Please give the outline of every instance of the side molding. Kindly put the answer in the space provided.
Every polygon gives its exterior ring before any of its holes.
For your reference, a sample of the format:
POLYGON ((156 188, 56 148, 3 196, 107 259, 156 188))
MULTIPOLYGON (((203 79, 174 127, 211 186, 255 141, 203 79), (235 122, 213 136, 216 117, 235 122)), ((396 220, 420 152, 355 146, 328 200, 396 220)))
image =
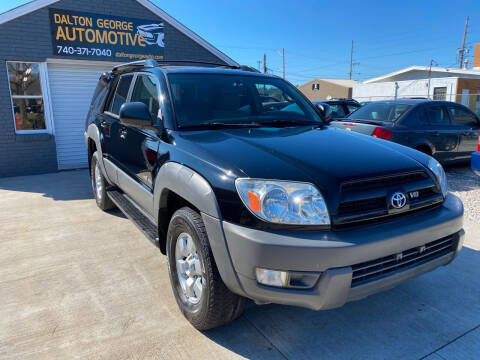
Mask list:
POLYGON ((154 215, 158 224, 159 220, 159 210, 167 206, 167 196, 169 190, 182 197, 196 207, 202 212, 213 217, 218 219, 221 217, 215 195, 210 185, 202 176, 185 166, 174 162, 166 162, 160 169, 155 179, 154 194, 154 215))

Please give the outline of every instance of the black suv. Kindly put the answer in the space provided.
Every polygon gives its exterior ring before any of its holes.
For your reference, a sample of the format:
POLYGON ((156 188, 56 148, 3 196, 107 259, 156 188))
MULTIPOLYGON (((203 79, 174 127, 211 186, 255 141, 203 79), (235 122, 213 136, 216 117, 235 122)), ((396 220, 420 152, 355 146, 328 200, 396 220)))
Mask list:
POLYGON ((462 228, 463 206, 458 198, 448 192, 442 165, 430 156, 397 144, 326 126, 319 111, 292 85, 278 77, 232 68, 205 66, 176 66, 175 62, 160 64, 149 60, 118 66, 101 77, 88 114, 85 134, 90 163, 92 185, 97 204, 103 211, 118 206, 168 258, 170 280, 178 305, 188 320, 198 329, 208 329, 230 321, 241 315, 245 297, 260 303, 271 302, 305 307, 316 310, 333 308, 391 287, 452 261, 461 248, 464 232, 462 228))

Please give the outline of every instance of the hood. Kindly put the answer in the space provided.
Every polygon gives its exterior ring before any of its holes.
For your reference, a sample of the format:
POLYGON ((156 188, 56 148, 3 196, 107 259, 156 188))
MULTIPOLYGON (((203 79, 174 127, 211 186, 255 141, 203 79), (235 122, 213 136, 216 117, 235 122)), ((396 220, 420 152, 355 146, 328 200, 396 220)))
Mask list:
POLYGON ((309 182, 314 183, 321 190, 325 191, 333 189, 332 185, 337 185, 344 181, 424 169, 422 165, 412 156, 413 152, 403 151, 404 147, 387 141, 330 127, 317 128, 307 127, 239 129, 197 131, 193 132, 182 132, 177 140, 188 142, 180 147, 187 149, 199 158, 226 170, 231 171, 238 176, 257 178, 274 179, 309 182))

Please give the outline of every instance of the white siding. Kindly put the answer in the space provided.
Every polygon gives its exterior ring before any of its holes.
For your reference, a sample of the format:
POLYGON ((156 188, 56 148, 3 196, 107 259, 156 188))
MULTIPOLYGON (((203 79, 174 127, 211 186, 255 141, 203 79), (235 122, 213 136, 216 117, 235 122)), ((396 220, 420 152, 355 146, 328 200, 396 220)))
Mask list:
MULTIPOLYGON (((434 87, 447 87, 446 101, 454 101, 454 95, 456 90, 457 78, 451 77, 449 78, 432 78, 430 85, 430 92, 428 95, 428 79, 422 79, 402 81, 397 82, 398 86, 397 95, 398 98, 422 97, 433 97, 434 87)), ((363 83, 355 85, 352 90, 352 97, 359 101, 384 100, 393 99, 395 96, 395 82, 380 82, 376 83, 363 83)))
POLYGON ((88 167, 87 151, 84 139, 84 124, 86 116, 92 96, 100 75, 105 71, 111 70, 114 65, 110 63, 98 64, 99 63, 89 64, 85 63, 79 64, 70 64, 48 63, 48 68, 50 91, 50 96, 52 104, 58 164, 59 170, 88 167))

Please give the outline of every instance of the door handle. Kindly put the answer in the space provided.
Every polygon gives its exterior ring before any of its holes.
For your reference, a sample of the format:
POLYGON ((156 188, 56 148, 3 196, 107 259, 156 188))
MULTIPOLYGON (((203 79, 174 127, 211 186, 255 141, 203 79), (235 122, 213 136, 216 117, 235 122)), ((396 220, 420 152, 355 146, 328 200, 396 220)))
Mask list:
POLYGON ((437 130, 437 132, 435 132, 434 131, 433 136, 440 136, 440 134, 437 130))
POLYGON ((125 139, 127 134, 127 129, 124 127, 119 130, 120 135, 119 135, 121 139, 125 139))

